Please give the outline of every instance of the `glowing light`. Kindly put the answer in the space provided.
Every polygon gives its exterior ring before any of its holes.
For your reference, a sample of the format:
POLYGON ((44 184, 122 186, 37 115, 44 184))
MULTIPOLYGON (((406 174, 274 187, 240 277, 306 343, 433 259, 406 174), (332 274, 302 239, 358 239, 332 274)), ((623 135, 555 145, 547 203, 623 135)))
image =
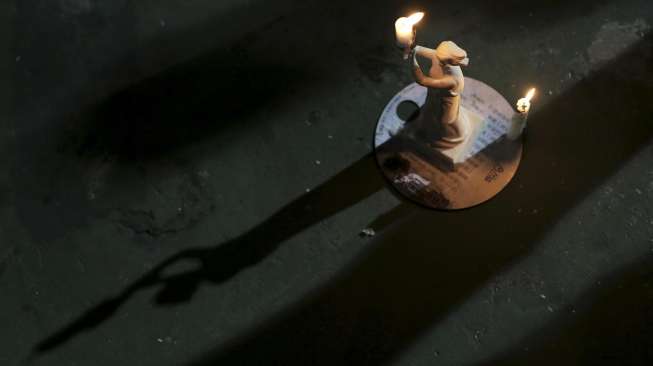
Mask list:
POLYGON ((412 27, 413 26, 419 22, 420 21, 421 21, 424 16, 424 13, 422 12, 416 12, 408 17, 407 19, 408 25, 409 23, 412 27))
POLYGON ((533 88, 529 90, 525 97, 526 101, 530 102, 534 95, 536 90, 537 89, 533 88))
POLYGON ((424 12, 417 12, 407 17, 402 17, 397 19, 395 23, 395 29, 396 33, 397 45, 402 48, 407 48, 411 47, 414 41, 414 27, 424 16, 424 12))

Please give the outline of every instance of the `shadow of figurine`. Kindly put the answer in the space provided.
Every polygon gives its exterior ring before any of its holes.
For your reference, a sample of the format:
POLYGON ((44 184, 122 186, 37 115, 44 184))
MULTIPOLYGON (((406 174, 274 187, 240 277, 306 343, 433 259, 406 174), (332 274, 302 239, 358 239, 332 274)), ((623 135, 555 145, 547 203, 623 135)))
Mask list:
POLYGON ((35 353, 44 353, 57 347, 83 331, 97 327, 112 316, 130 297, 147 288, 161 286, 154 299, 155 304, 166 305, 179 304, 190 300, 198 287, 204 283, 216 285, 228 280, 240 271, 259 262, 269 255, 287 239, 318 222, 335 214, 344 209, 361 201, 384 187, 384 182, 378 173, 375 160, 372 155, 368 154, 313 190, 290 203, 260 224, 242 235, 213 247, 199 247, 182 250, 163 261, 115 296, 104 300, 58 331, 44 339, 34 348, 35 353), (196 264, 191 269, 171 273, 178 264, 190 264, 196 264))

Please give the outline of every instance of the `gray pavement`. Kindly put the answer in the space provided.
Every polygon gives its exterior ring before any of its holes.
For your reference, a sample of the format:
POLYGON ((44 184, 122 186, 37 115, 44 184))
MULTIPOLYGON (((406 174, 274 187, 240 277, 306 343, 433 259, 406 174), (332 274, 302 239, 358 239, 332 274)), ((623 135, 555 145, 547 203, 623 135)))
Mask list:
POLYGON ((173 1, 25 0, 0 5, 2 52, 0 155, 0 365, 650 365, 653 359, 653 5, 647 0, 526 2, 520 1, 412 2, 376 1, 173 1), (471 60, 465 74, 488 83, 512 101, 533 84, 540 90, 530 115, 523 160, 514 180, 493 201, 459 213, 422 209, 394 194, 377 169, 371 146, 375 122, 388 100, 411 80, 408 68, 393 45, 393 19, 416 8, 428 13, 418 32, 420 42, 431 46, 450 38, 467 50, 471 60), (364 228, 373 228, 375 236, 360 236, 364 228))

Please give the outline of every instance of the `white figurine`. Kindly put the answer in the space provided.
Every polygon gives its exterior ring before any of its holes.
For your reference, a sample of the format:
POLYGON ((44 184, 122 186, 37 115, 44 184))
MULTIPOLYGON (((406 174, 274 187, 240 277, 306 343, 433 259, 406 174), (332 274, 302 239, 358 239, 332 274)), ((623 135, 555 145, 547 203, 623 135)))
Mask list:
POLYGON ((433 147, 439 149, 450 149, 462 143, 468 138, 472 131, 469 119, 465 110, 460 108, 460 101, 464 88, 464 77, 460 66, 467 66, 469 61, 466 52, 451 41, 441 42, 435 50, 417 45, 413 51, 413 75, 417 83, 428 89, 426 101, 420 113, 419 125, 435 133, 430 135, 434 139, 429 143, 433 147), (417 55, 431 59, 432 65, 427 76, 422 71, 417 60, 417 55))

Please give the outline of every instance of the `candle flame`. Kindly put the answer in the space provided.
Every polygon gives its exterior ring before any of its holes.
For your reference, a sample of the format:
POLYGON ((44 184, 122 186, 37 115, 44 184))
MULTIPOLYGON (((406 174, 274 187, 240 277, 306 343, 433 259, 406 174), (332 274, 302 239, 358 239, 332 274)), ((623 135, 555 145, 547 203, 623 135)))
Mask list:
POLYGON ((533 88, 529 90, 525 97, 526 101, 530 102, 530 101, 533 97, 535 93, 536 90, 537 89, 533 88))
POLYGON ((407 23, 411 25, 411 26, 416 24, 421 21, 424 16, 424 13, 422 12, 416 12, 408 17, 407 19, 407 23))

